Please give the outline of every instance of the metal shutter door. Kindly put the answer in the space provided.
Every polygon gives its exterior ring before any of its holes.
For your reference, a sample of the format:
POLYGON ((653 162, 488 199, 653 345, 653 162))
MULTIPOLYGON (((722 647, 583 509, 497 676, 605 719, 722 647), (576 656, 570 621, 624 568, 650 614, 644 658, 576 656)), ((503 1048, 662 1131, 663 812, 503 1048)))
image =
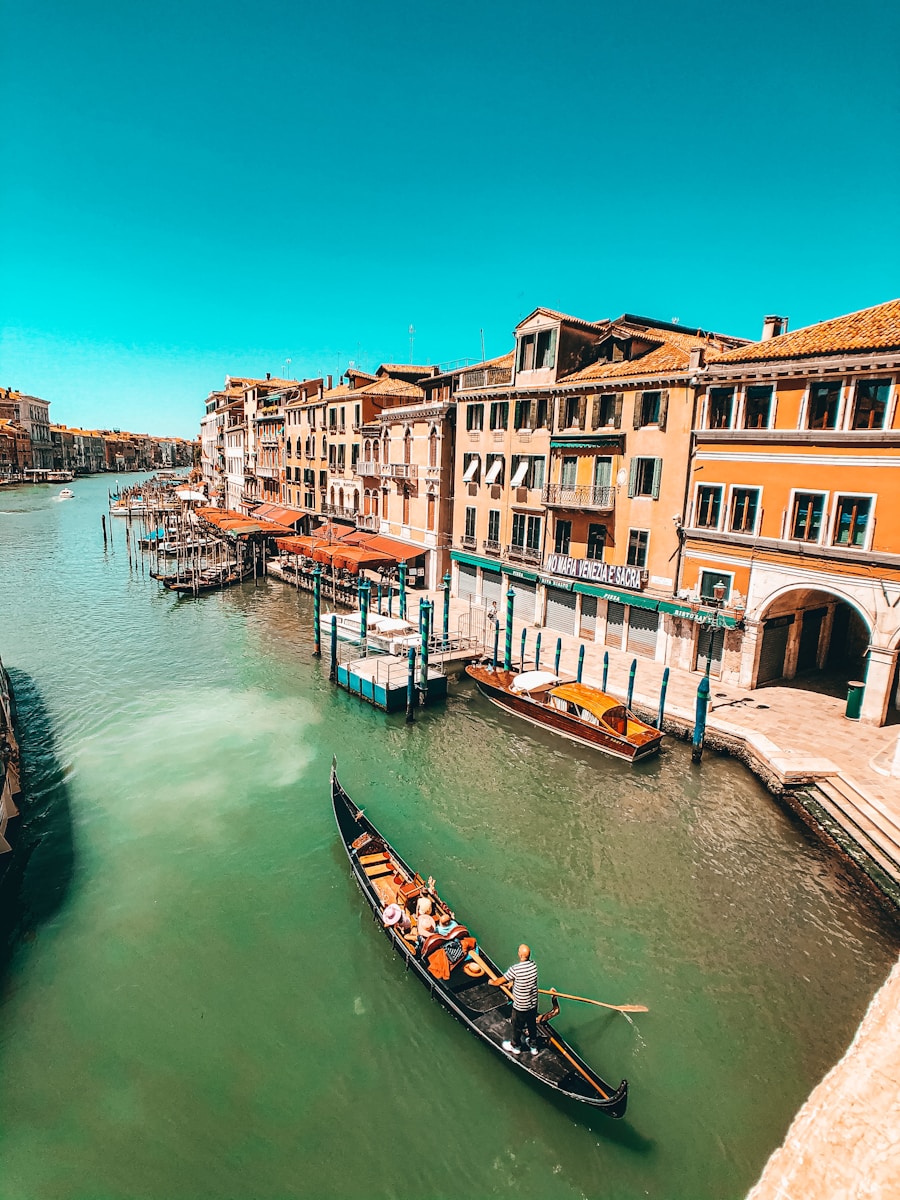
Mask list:
POLYGON ((757 677, 757 685, 783 678, 785 655, 791 625, 778 618, 774 622, 766 622, 764 625, 762 646, 757 677))
POLYGON ((651 657, 655 655, 659 618, 659 612, 630 606, 628 642, 628 650, 643 655, 651 657))
POLYGON ((597 599, 595 596, 582 595, 582 601, 580 637, 594 639, 596 629, 597 599))
POLYGON ((576 594, 551 588, 547 591, 547 604, 546 627, 559 633, 573 635, 575 631, 576 594))
POLYGON ((482 570, 482 600, 485 605, 489 605, 493 602, 497 602, 499 610, 501 598, 501 576, 499 572, 487 570, 482 570))
POLYGON ((514 620, 529 623, 534 623, 536 603, 536 583, 510 578, 510 583, 516 592, 514 614, 514 620))
POLYGON ((458 590, 459 596, 474 596, 477 590, 476 585, 476 568, 466 564, 460 563, 458 569, 458 590))
POLYGON ((709 626, 702 626, 699 633, 697 654, 696 669, 706 672, 708 657, 710 665, 710 675, 720 676, 724 641, 724 629, 714 629, 709 626))
POLYGON ((605 645, 615 648, 621 648, 623 636, 625 607, 617 602, 609 601, 608 605, 606 639, 605 645))

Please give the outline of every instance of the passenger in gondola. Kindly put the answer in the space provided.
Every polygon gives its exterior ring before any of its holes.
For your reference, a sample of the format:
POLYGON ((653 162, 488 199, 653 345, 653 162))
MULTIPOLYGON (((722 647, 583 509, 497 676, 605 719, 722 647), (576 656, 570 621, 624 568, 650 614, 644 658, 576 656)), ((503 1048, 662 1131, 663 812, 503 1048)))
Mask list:
POLYGON ((386 906, 382 913, 382 918, 383 922, 386 927, 397 927, 404 936, 410 933, 411 929, 411 919, 409 914, 403 906, 399 903, 393 903, 386 906))

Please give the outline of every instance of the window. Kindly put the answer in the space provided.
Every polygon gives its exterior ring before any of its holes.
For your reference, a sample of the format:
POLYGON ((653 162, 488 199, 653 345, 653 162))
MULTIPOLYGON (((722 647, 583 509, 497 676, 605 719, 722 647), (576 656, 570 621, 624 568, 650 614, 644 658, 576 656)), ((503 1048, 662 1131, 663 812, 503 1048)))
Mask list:
POLYGON ((354 405, 354 425, 357 430, 360 426, 361 418, 361 407, 358 403, 354 405))
POLYGON ((755 533, 756 529, 760 490, 756 488, 734 488, 732 492, 729 525, 730 532, 745 533, 755 533))
POLYGON ((807 427, 811 429, 832 429, 836 427, 841 388, 841 384, 837 381, 810 384, 807 427))
POLYGON ((710 601, 720 599, 725 602, 730 596, 733 579, 732 574, 725 574, 716 571, 702 570, 700 574, 699 587, 699 594, 702 599, 710 601), (717 586, 722 586, 725 590, 718 597, 715 590, 717 586))
POLYGON ((408 525, 410 520, 410 494, 408 490, 404 489, 402 495, 402 525, 408 525))
POLYGON ((535 488, 543 488, 545 476, 545 461, 543 457, 535 456, 514 456, 512 462, 512 476, 509 485, 514 488, 522 487, 535 488))
POLYGON ((532 516, 521 513, 514 513, 512 528, 512 547, 521 550, 526 548, 535 551, 540 550, 541 528, 541 518, 537 516, 532 516))
POLYGON ((360 447, 358 443, 353 443, 351 446, 351 470, 355 471, 358 464, 360 447))
POLYGON ((864 547, 872 503, 871 497, 851 496, 838 496, 832 540, 833 545, 856 547, 864 547))
POLYGON ((557 334, 556 328, 552 328, 520 336, 519 343, 518 371, 527 371, 535 369, 549 369, 555 365, 555 353, 557 334))
POLYGON ((649 531, 638 529, 630 529, 627 554, 627 565, 641 568, 645 568, 647 563, 649 536, 649 531))
POLYGON ((509 404, 506 400, 502 402, 492 402, 490 408, 490 426, 491 430, 497 430, 506 429, 509 418, 509 404))
POLYGON ((466 429, 469 431, 482 430, 484 423, 484 404, 471 404, 467 406, 466 417, 466 429))
POLYGON ((514 426, 516 430, 525 429, 530 428, 530 419, 531 405, 530 401, 522 400, 516 400, 514 410, 514 426))
POLYGON ((480 466, 480 455, 468 453, 463 455, 463 464, 464 468, 463 479, 463 483, 470 483, 477 482, 480 466))
POLYGON ((535 406, 535 410, 534 429, 548 428, 549 418, 549 404, 547 396, 537 399, 535 406))
POLYGON ((726 429, 731 427, 734 402, 734 388, 711 388, 709 394, 709 413, 708 428, 713 429, 726 429))
POLYGON ((595 458, 593 473, 593 488, 606 488, 611 486, 612 476, 612 457, 603 456, 595 458))
POLYGON ((562 428, 566 428, 581 427, 581 401, 579 397, 569 397, 564 400, 562 428))
POLYGON ((578 460, 576 456, 567 456, 562 459, 561 466, 560 483, 563 488, 574 488, 576 485, 577 471, 577 464, 578 460))
POLYGON ((639 422, 640 426, 645 426, 659 423, 661 391, 644 391, 636 402, 639 406, 640 416, 639 422))
POLYGON ((292 456, 291 445, 292 445, 290 436, 286 441, 286 457, 289 458, 292 456))
POLYGON ((431 467, 438 467, 438 435, 436 430, 432 429, 429 435, 429 450, 428 465, 431 467))
POLYGON ((567 520, 557 520, 555 527, 555 540, 554 545, 555 553, 565 555, 569 554, 571 535, 571 521, 567 520))
POLYGON ((528 457, 516 457, 513 461, 513 471, 510 482, 511 488, 518 488, 524 486, 529 468, 529 461, 528 457))
POLYGON ((487 467, 484 481, 486 485, 502 485, 504 478, 504 470, 505 460, 503 455, 488 455, 487 460, 487 467))
POLYGON ((343 471, 345 466, 345 445, 340 443, 337 447, 337 469, 343 471))
POLYGON ((721 485, 700 485, 697 490, 694 525, 698 528, 711 528, 715 529, 719 528, 723 489, 721 485))
POLYGON ((891 385, 890 379, 863 380, 857 383, 851 428, 856 429, 879 429, 884 428, 891 385))
POLYGON ((815 493, 796 493, 794 499, 791 529, 791 537, 796 540, 811 542, 818 542, 820 538, 825 498, 825 494, 815 493))
POLYGON ((621 392, 595 397, 593 408, 592 425, 594 429, 610 427, 621 428, 622 402, 623 398, 621 392))
POLYGON ((602 560, 605 546, 606 534, 606 529, 604 525, 593 523, 589 525, 588 534, 586 558, 596 560, 602 560))
POLYGON ((342 433, 346 431, 345 419, 345 415, 346 411, 345 406, 341 406, 339 412, 339 416, 340 430, 342 433))
POLYGON ((319 470, 319 486, 322 491, 325 491, 327 487, 327 470, 319 470))
POLYGON ((747 387, 744 420, 744 429, 764 429, 769 427, 771 419, 773 388, 768 385, 753 386, 747 387))
POLYGON ((336 408, 330 408, 328 420, 329 428, 330 432, 335 432, 337 427, 337 412, 336 408))
POLYGON ((662 465, 662 459, 656 458, 634 458, 631 462, 629 482, 629 497, 647 496, 656 499, 659 495, 662 465))
POLYGON ((500 511, 491 509, 488 514, 488 529, 487 538, 489 542, 493 542, 499 544, 500 534, 500 511))
POLYGON ((476 518, 476 508, 472 506, 467 506, 465 512, 465 536, 471 538, 475 538, 476 518))
POLYGON ((434 494, 430 493, 427 496, 426 523, 427 530, 433 530, 435 526, 435 515, 436 507, 434 494))

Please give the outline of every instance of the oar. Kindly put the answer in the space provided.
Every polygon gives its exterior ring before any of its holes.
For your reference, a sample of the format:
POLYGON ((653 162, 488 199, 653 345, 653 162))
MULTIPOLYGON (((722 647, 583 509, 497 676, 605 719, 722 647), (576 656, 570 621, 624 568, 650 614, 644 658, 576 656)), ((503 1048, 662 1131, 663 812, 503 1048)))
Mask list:
POLYGON ((538 989, 540 994, 549 995, 553 995, 560 998, 570 999, 626 1013, 633 1012, 648 1012, 649 1010, 646 1006, 640 1005, 615 1005, 591 999, 544 989, 538 989))

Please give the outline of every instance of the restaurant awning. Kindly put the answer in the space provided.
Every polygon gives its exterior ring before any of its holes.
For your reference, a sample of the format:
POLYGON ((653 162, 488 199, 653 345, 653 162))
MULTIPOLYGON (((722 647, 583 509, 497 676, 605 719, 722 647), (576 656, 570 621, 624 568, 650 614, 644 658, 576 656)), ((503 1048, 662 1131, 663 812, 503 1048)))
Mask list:
POLYGON ((273 503, 266 503, 259 506, 253 513, 254 519, 263 518, 287 526, 293 526, 306 515, 302 511, 273 503))
POLYGON ((389 556, 396 562, 408 562, 424 554, 426 548, 422 546, 413 546, 385 536, 375 535, 368 539, 364 544, 367 549, 381 552, 389 556))

